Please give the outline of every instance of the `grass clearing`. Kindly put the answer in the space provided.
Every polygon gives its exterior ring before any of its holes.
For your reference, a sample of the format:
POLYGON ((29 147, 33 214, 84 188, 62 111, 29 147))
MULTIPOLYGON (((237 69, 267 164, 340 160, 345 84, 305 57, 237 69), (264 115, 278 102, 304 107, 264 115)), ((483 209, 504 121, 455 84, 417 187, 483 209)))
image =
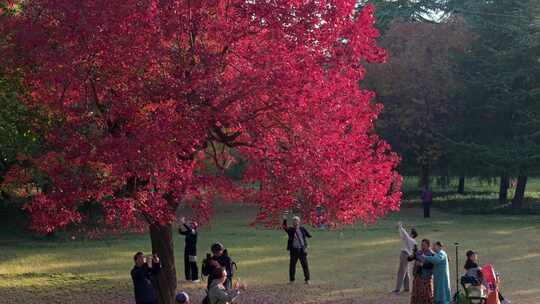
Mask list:
MULTIPOLYGON (((540 290, 538 280, 540 276, 540 244, 537 239, 540 232, 540 216, 484 215, 462 215, 435 211, 431 220, 421 219, 421 210, 411 205, 405 205, 401 212, 393 214, 372 226, 349 227, 341 231, 320 231, 310 228, 314 237, 310 244, 310 265, 314 285, 306 286, 300 283, 288 286, 288 256, 285 250, 286 234, 279 230, 252 229, 247 226, 255 211, 245 207, 229 205, 219 209, 210 227, 203 228, 200 233, 199 254, 201 259, 212 242, 219 240, 226 245, 239 267, 238 277, 249 285, 249 289, 242 297, 240 303, 408 303, 408 295, 390 295, 389 291, 393 288, 400 244, 395 227, 397 220, 417 227, 422 238, 439 239, 451 244, 456 241, 462 243, 460 270, 466 248, 473 248, 479 251, 483 263, 493 263, 502 274, 504 282, 504 294, 515 303, 540 303, 540 290)), ((120 238, 110 238, 103 240, 48 241, 19 236, 11 237, 2 246, 3 259, 0 264, 0 303, 89 303, 94 304, 133 303, 132 288, 129 273, 132 266, 132 254, 138 250, 149 251, 150 243, 147 235, 127 235, 120 238)), ((179 280, 179 288, 187 290, 199 301, 205 284, 194 285, 179 280)), ((178 235, 176 239, 177 271, 180 280, 183 275, 182 248, 184 240, 178 235)), ((452 278, 454 278, 454 246, 447 249, 451 259, 452 278)), ((298 270, 301 279, 301 270, 298 264, 298 270)))

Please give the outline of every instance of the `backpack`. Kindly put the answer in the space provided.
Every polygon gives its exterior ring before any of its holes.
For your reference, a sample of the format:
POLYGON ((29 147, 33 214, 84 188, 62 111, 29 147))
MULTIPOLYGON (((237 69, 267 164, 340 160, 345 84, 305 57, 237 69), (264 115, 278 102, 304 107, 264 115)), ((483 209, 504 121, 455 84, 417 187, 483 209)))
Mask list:
POLYGON ((230 268, 231 272, 231 276, 232 278, 237 271, 239 269, 237 268, 237 264, 231 259, 230 268))
POLYGON ((232 259, 229 255, 227 250, 226 248, 223 252, 223 256, 225 256, 229 258, 229 264, 227 268, 230 269, 230 277, 233 277, 237 270, 238 270, 237 265, 232 259))
POLYGON ((211 275, 214 268, 219 266, 219 264, 211 258, 210 254, 207 254, 206 258, 203 262, 201 272, 203 276, 209 276, 211 275))

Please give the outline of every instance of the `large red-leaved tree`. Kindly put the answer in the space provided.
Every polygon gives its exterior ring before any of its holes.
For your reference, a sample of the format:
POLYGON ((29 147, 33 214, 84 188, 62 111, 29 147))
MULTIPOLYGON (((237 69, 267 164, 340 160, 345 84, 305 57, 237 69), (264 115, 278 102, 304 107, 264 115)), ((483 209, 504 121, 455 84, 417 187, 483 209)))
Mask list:
MULTIPOLYGON (((401 178, 396 171, 398 158, 373 131, 373 124, 382 106, 372 101, 375 93, 359 88, 365 73, 362 62, 382 62, 387 54, 374 43, 378 34, 374 27, 373 7, 368 6, 355 15, 355 1, 257 0, 131 0, 119 1, 97 0, 26 0, 19 13, 3 21, 11 45, 2 52, 15 59, 17 71, 22 71, 31 97, 26 102, 47 112, 52 125, 42 157, 31 160, 37 170, 48 177, 49 184, 25 206, 32 218, 32 228, 40 232, 48 232, 85 220, 78 208, 90 202, 101 206, 109 223, 127 226, 141 224, 149 225, 153 250, 161 255, 164 265, 159 284, 160 303, 171 303, 176 285, 171 226, 179 205, 188 204, 202 217, 208 217, 214 195, 255 203, 260 210, 257 222, 274 225, 280 214, 301 199, 301 211, 308 222, 316 221, 315 208, 324 207, 324 220, 331 223, 350 224, 359 220, 369 222, 399 207, 401 178), (222 172, 239 156, 249 164, 241 183, 232 183, 222 172)), ((24 179, 22 169, 12 175, 24 179)))

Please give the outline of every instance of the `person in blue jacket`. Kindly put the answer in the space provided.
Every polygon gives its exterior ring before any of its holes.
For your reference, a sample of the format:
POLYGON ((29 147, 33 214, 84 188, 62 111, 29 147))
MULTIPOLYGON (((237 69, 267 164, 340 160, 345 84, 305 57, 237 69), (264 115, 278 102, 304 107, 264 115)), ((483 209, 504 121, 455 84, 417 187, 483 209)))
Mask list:
POLYGON ((450 286, 450 277, 448 257, 446 253, 443 249, 443 245, 441 241, 437 241, 433 243, 432 248, 435 253, 433 256, 422 255, 419 252, 417 257, 420 261, 429 263, 433 264, 434 290, 434 304, 449 304, 452 302, 452 298, 450 286))

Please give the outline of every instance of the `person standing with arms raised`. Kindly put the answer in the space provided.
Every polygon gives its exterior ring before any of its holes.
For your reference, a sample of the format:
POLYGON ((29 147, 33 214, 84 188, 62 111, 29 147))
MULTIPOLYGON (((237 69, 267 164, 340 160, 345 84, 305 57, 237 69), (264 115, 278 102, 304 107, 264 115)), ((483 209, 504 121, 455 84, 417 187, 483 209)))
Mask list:
POLYGON ((306 284, 310 284, 310 275, 308 262, 307 255, 307 239, 312 237, 306 229, 300 225, 300 219, 297 215, 292 218, 293 222, 292 228, 288 226, 286 216, 283 220, 282 227, 288 235, 287 249, 290 253, 289 278, 291 283, 295 281, 296 265, 299 259, 303 270, 305 282, 306 284))
POLYGON ((194 221, 190 221, 188 224, 183 216, 180 221, 181 225, 179 229, 179 233, 185 237, 184 264, 185 275, 185 279, 194 283, 199 283, 199 276, 197 262, 197 246, 198 230, 197 232, 198 224, 194 221))
POLYGON ((403 243, 403 246, 400 252, 398 274, 397 272, 396 286, 392 293, 399 293, 402 287, 405 292, 408 292, 410 289, 410 282, 412 279, 412 274, 411 263, 408 258, 413 254, 413 250, 417 243, 415 239, 418 235, 416 229, 412 228, 410 235, 407 232, 403 226, 402 222, 398 222, 398 231, 401 239, 403 243))

